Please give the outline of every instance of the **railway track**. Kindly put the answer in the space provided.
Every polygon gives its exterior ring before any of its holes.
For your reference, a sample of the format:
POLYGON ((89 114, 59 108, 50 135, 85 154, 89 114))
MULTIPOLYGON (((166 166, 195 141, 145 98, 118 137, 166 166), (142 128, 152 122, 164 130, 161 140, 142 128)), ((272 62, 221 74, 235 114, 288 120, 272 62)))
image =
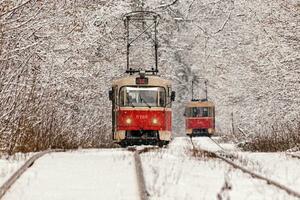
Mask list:
POLYGON ((290 153, 286 153, 286 155, 287 155, 294 158, 300 159, 300 154, 290 153))
MULTIPOLYGON (((133 147, 126 149, 134 153, 133 154, 134 158, 136 175, 138 188, 139 198, 141 200, 147 200, 149 199, 149 195, 146 189, 146 187, 143 169, 140 154, 158 149, 160 148, 156 147, 147 147, 139 149, 133 147)), ((1 186, 0 187, 0 200, 1 200, 13 185, 37 160, 47 154, 55 152, 61 152, 64 150, 47 150, 38 153, 29 158, 14 174, 12 174, 10 178, 1 186)))
POLYGON ((147 192, 144 175, 140 154, 151 151, 159 149, 158 147, 146 147, 142 149, 139 149, 139 150, 134 147, 129 147, 128 150, 133 152, 134 153, 135 167, 137 178, 138 187, 140 200, 148 200, 149 198, 149 193, 147 192))
MULTIPOLYGON (((201 147, 196 147, 194 143, 193 142, 192 137, 191 140, 190 140, 194 149, 198 149, 205 153, 205 154, 215 158, 219 159, 225 162, 235 168, 240 170, 245 173, 251 175, 251 177, 265 181, 267 184, 275 186, 277 188, 286 192, 290 195, 300 198, 300 194, 299 192, 292 189, 287 186, 262 175, 248 169, 243 166, 233 162, 233 160, 235 157, 235 156, 227 152, 218 144, 213 139, 213 142, 217 144, 222 149, 222 153, 219 153, 200 148, 201 147)), ((300 159, 300 156, 297 155, 296 157, 300 159)), ((294 154, 290 156, 295 156, 295 154, 294 154)))
POLYGON ((11 177, 5 182, 3 184, 0 188, 0 200, 4 196, 11 187, 17 180, 20 176, 26 172, 34 163, 37 160, 43 156, 50 153, 57 152, 61 152, 65 150, 55 149, 57 150, 48 150, 40 152, 34 155, 27 160, 15 173, 13 173, 11 177))

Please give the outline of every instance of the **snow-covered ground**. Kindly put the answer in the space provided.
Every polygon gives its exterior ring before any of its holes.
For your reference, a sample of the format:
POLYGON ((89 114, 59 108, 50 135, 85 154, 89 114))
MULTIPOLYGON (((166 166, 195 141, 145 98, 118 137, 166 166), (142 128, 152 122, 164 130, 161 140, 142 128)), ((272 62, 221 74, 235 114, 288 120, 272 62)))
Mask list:
POLYGON ((0 185, 1 185, 17 170, 18 170, 21 165, 25 163, 28 158, 34 154, 30 153, 28 154, 23 154, 19 153, 12 156, 1 156, 0 159, 0 185))
MULTIPOLYGON (((234 161, 241 163, 240 164, 265 176, 288 186, 296 191, 300 189, 300 172, 299 168, 300 164, 300 159, 294 158, 290 156, 283 152, 268 153, 254 152, 241 152, 231 144, 221 144, 220 145, 226 152, 233 153, 239 158, 234 161)), ((193 138, 194 143, 202 148, 213 151, 221 151, 221 148, 208 138, 193 138)))
MULTIPOLYGON (((220 138, 216 137, 212 137, 211 139, 207 137, 193 137, 192 140, 195 146, 200 147, 209 151, 219 151, 234 152, 238 150, 233 143, 219 143, 218 139, 220 138)), ((189 141, 191 140, 189 139, 188 139, 189 141)), ((187 141, 187 138, 186 139, 187 141)), ((190 143, 191 145, 191 142, 190 143)))
POLYGON ((106 150, 97 150, 81 151, 57 153, 52 153, 41 158, 26 172, 21 177, 13 186, 5 196, 3 200, 80 200, 101 199, 105 200, 112 199, 133 200, 139 198, 138 194, 136 177, 133 157, 131 152, 118 149, 110 149, 106 150))
MULTIPOLYGON (((231 199, 285 199, 295 199, 286 193, 272 186, 268 185, 263 181, 254 179, 238 170, 234 169, 227 164, 219 160, 213 159, 198 159, 190 157, 187 152, 191 147, 191 145, 188 138, 176 138, 170 145, 168 149, 164 149, 159 152, 150 152, 142 155, 142 160, 144 164, 144 169, 146 176, 147 187, 152 200, 156 199, 163 200, 172 200, 176 199, 180 200, 205 199, 216 199, 219 194, 224 198, 227 197, 231 199), (222 187, 226 186, 225 181, 230 189, 222 191, 222 187)), ((213 144, 207 141, 203 143, 207 148, 214 149, 213 144)), ((226 147, 232 149, 231 144, 226 147)))
MULTIPOLYGON (((257 153, 245 152, 243 153, 239 153, 239 157, 247 163, 247 160, 249 161, 248 163, 255 163, 253 167, 256 171, 261 172, 266 176, 270 178, 286 185, 295 190, 295 191, 300 190, 300 159, 294 158, 283 153, 257 153)), ((254 164, 249 164, 252 165, 254 164)))
MULTIPOLYGON (((8 200, 50 200, 85 199, 126 200, 139 198, 134 162, 133 153, 123 149, 94 149, 92 150, 79 150, 71 152, 53 153, 44 156, 36 161, 32 167, 16 182, 3 199, 8 200)), ((198 158, 192 157, 190 151, 192 147, 188 137, 176 137, 168 147, 151 151, 141 154, 147 190, 151 200, 159 200, 228 199, 276 199, 281 200, 296 199, 285 192, 267 184, 263 181, 255 179, 217 159, 211 158, 198 158)), ((253 168, 295 189, 299 189, 299 178, 300 174, 297 170, 300 160, 288 157, 283 154, 252 153, 240 152, 231 144, 221 144, 226 151, 237 152, 244 157, 240 159, 241 163, 253 168), (251 161, 247 162, 248 157, 251 161), (262 163, 263 167, 259 168, 262 163)), ((203 148, 216 151, 221 149, 207 138, 194 138, 195 145, 199 145, 203 148)), ((0 167, 3 170, 13 169, 13 164, 7 164, 0 167)), ((6 162, 0 159, 0 164, 6 162)), ((10 174, 6 172, 6 178, 10 174)))

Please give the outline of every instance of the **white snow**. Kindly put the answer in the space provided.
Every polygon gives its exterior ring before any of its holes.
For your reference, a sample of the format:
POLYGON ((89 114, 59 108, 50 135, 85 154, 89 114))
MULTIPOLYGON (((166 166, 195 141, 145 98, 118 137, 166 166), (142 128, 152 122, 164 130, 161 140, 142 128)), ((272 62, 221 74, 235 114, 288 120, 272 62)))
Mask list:
MULTIPOLYGON (((220 146, 226 151, 224 152, 233 153, 239 157, 236 161, 250 169, 254 170, 258 173, 262 174, 265 176, 288 186, 296 191, 300 189, 300 172, 299 168, 300 164, 300 159, 294 158, 285 154, 284 152, 267 153, 253 152, 242 152, 230 144, 222 144, 221 142, 220 146)), ((202 148, 213 151, 222 151, 222 149, 214 143, 211 139, 207 138, 200 137, 198 138, 193 138, 194 143, 202 148)))
POLYGON ((21 167, 21 165, 25 163, 25 162, 29 157, 33 155, 32 153, 26 154, 19 153, 12 156, 4 156, 0 157, 0 185, 1 185, 17 170, 21 167))
MULTIPOLYGON (((232 153, 239 157, 235 161, 246 167, 259 173, 269 178, 285 185, 296 191, 300 189, 300 172, 299 168, 300 164, 300 159, 294 158, 285 154, 284 152, 267 153, 253 152, 244 152, 238 151, 238 149, 234 147, 231 147, 231 144, 222 144, 221 142, 220 146, 226 151, 224 152, 232 153)), ((202 148, 212 151, 222 151, 222 149, 214 143, 211 139, 207 138, 200 137, 198 138, 193 138, 194 143, 202 148)))
POLYGON ((237 149, 233 143, 219 143, 218 141, 218 137, 212 137, 211 139, 207 137, 193 137, 192 140, 195 146, 201 147, 202 148, 206 150, 213 151, 224 151, 228 152, 232 151, 236 151, 237 149), (214 141, 216 142, 213 142, 214 141))
POLYGON ((239 156, 243 158, 243 160, 248 160, 252 162, 252 163, 256 163, 256 166, 252 168, 259 172, 263 172, 266 176, 272 179, 284 184, 288 186, 296 191, 300 189, 300 172, 299 168, 300 164, 300 159, 290 157, 284 153, 254 153, 247 152, 243 153, 239 153, 239 156))
POLYGON ((139 199, 133 157, 131 152, 123 151, 115 149, 107 150, 75 151, 74 152, 54 153, 45 156, 38 160, 13 186, 5 196, 3 200, 68 200, 101 199, 105 200, 109 199, 130 200, 139 199))
POLYGON ((168 149, 164 149, 159 152, 151 152, 142 154, 142 163, 148 163, 143 165, 146 176, 146 179, 148 191, 152 200, 173 200, 216 199, 219 193, 223 198, 227 197, 238 200, 243 199, 295 199, 284 192, 262 181, 254 179, 238 170, 234 169, 227 164, 219 160, 213 159, 198 159, 190 157, 187 153, 187 150, 192 148, 187 138, 176 138, 170 145, 168 149), (225 178, 233 189, 224 192, 220 192, 225 182, 225 178))
MULTIPOLYGON (((94 150, 79 150, 71 152, 55 153, 49 154, 39 159, 13 186, 5 196, 3 200, 64 200, 68 199, 77 200, 81 199, 130 200, 139 198, 137 182, 133 157, 133 153, 123 149, 96 149, 94 150)), ((283 200, 295 198, 263 181, 256 179, 234 168, 220 160, 212 158, 198 158, 192 157, 190 151, 192 147, 188 137, 177 137, 170 143, 168 147, 151 151, 141 154, 141 158, 144 171, 147 191, 151 200, 182 200, 228 199, 236 200, 245 199, 274 199, 283 200)), ((238 153, 241 157, 239 161, 247 167, 251 167, 268 176, 296 190, 299 188, 299 180, 300 174, 297 170, 300 161, 280 154, 238 152, 232 144, 221 144, 225 150, 238 153)), ((194 143, 208 150, 219 151, 220 148, 209 139, 201 137, 202 138, 194 138, 194 143)), ((144 146, 140 146, 136 149, 146 148, 144 146)))

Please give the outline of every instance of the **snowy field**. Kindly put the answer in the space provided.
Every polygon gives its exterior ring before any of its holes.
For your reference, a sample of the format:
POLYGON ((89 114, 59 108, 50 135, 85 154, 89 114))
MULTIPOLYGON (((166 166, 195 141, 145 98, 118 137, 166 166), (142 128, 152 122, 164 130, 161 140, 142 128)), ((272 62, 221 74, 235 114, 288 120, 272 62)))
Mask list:
POLYGON ((1 185, 17 170, 18 170, 21 165, 25 163, 28 158, 33 155, 32 153, 28 154, 22 154, 18 153, 18 154, 9 157, 7 156, 0 156, 0 185, 1 185))
POLYGON ((113 149, 107 150, 96 150, 56 153, 52 153, 41 158, 17 181, 3 199, 6 200, 75 200, 104 199, 102 200, 112 199, 133 200, 138 199, 138 195, 135 171, 134 170, 134 160, 131 152, 113 149))
POLYGON ((300 159, 294 158, 283 153, 252 153, 248 152, 246 153, 239 153, 239 156, 244 160, 249 160, 252 166, 252 169, 254 169, 258 172, 263 172, 263 174, 270 178, 274 180, 282 183, 288 186, 296 191, 300 189, 300 159))
MULTIPOLYGON (((137 181, 135 171, 133 153, 123 149, 94 149, 90 150, 79 150, 70 152, 52 153, 42 157, 16 182, 3 199, 8 200, 75 200, 79 199, 132 200, 139 198, 137 181)), ((214 158, 196 158, 191 156, 190 151, 192 145, 187 137, 178 137, 173 140, 168 147, 151 151, 141 154, 147 190, 151 200, 192 200, 229 199, 233 200, 248 199, 275 199, 279 200, 296 199, 285 192, 267 184, 263 181, 255 179, 219 160, 214 158)), ((240 162, 288 186, 299 191, 300 173, 297 168, 300 164, 300 160, 289 157, 282 153, 258 153, 240 152, 231 144, 221 144, 226 151, 235 152, 241 157, 240 162), (246 163, 247 159, 252 160, 246 163)), ((25 157, 14 162, 10 160, 0 159, 1 178, 2 182, 25 161, 25 157)), ((195 138, 193 143, 207 149, 217 151, 219 147, 207 138, 195 138)))
MULTIPOLYGON (((245 199, 251 199, 255 200, 260 199, 276 199, 280 200, 291 199, 297 199, 290 196, 286 193, 272 186, 268 185, 263 181, 254 179, 238 170, 234 169, 227 164, 219 160, 211 159, 201 159, 192 158, 187 155, 188 148, 191 148, 191 144, 187 138, 176 138, 170 145, 168 149, 161 150, 159 153, 153 152, 143 154, 142 159, 143 163, 147 163, 144 167, 146 175, 148 190, 152 200, 171 200, 175 199, 181 200, 204 199, 202 200, 218 199, 218 195, 224 199, 234 199, 238 200, 245 199)), ((213 144, 207 141, 203 143, 207 148, 214 149, 213 144)), ((230 144, 227 148, 232 149, 230 144)))
MULTIPOLYGON (((245 166, 250 169, 265 176, 288 186, 296 191, 300 189, 300 172, 299 168, 300 164, 300 159, 294 158, 290 156, 283 152, 270 153, 252 152, 242 152, 235 148, 233 144, 220 144, 220 146, 226 151, 224 152, 233 153, 233 155, 237 155, 239 157, 235 161, 240 163, 241 165, 245 166)), ((222 149, 208 138, 194 138, 194 143, 202 148, 213 151, 222 151, 222 149)))

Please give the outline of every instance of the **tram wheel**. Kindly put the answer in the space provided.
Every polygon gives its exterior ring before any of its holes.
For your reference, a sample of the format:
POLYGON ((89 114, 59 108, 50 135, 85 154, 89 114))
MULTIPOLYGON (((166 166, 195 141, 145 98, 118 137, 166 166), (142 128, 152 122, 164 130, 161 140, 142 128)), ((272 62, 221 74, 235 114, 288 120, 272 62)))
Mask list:
POLYGON ((122 148, 126 148, 128 146, 127 142, 123 141, 122 140, 119 144, 122 148))
POLYGON ((157 143, 159 147, 163 147, 165 143, 164 141, 158 141, 157 143))

